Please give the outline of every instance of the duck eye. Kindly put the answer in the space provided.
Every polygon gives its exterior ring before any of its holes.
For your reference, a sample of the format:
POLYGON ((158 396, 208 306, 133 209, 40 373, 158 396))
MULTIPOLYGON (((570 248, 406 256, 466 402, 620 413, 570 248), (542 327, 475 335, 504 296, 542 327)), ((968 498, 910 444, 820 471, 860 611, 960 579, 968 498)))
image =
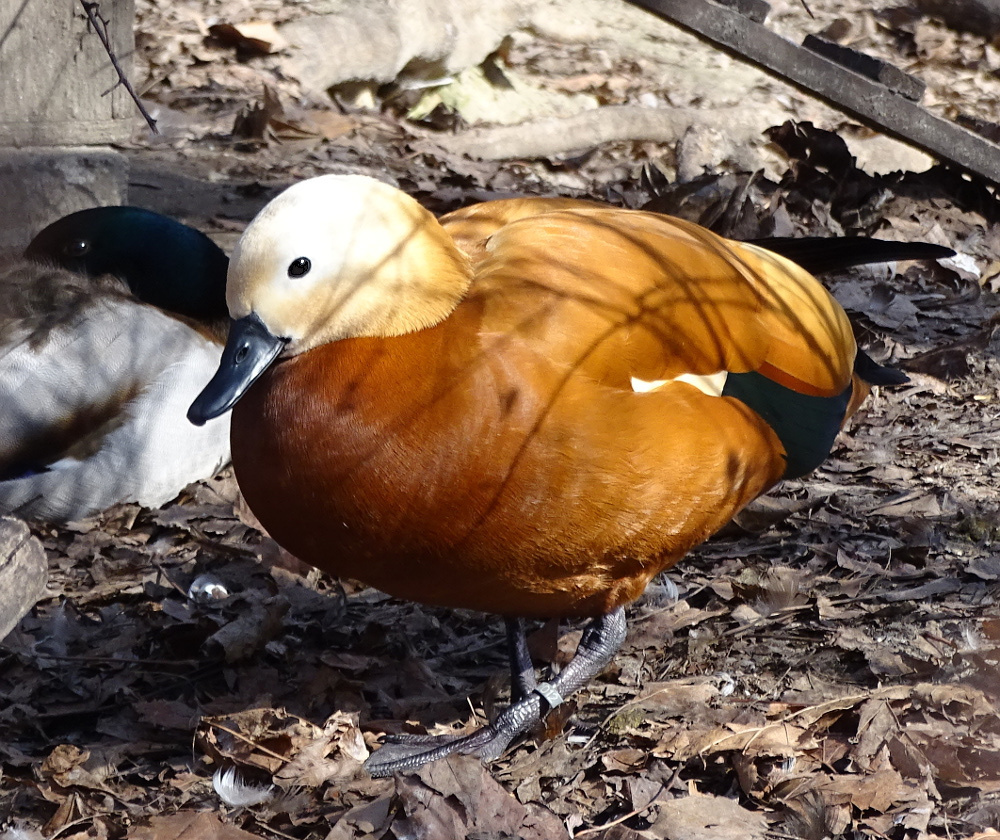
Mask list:
POLYGON ((292 261, 288 268, 288 276, 295 278, 302 277, 310 271, 311 267, 311 263, 309 259, 304 257, 299 257, 292 261))
POLYGON ((77 239, 67 242, 63 247, 63 252, 66 256, 75 258, 83 256, 89 252, 91 246, 89 241, 85 239, 77 239))

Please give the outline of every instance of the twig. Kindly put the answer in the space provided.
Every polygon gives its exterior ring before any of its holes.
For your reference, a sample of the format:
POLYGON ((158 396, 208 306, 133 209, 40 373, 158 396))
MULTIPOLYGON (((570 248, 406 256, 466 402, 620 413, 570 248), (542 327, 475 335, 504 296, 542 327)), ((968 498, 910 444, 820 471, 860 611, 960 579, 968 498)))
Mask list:
POLYGON ((80 0, 82 6, 91 25, 101 41, 119 78, 119 83, 125 88, 149 127, 154 134, 159 134, 155 119, 148 113, 125 74, 111 45, 108 30, 109 21, 100 15, 99 2, 92 2, 88 0, 80 0))
POLYGON ((69 828, 74 828, 81 825, 95 820, 100 817, 109 816, 113 816, 117 813, 114 811, 102 812, 86 815, 67 823, 62 826, 51 835, 52 840, 56 838, 69 828))
POLYGON ((222 724, 211 720, 205 720, 206 724, 211 727, 227 733, 269 756, 284 762, 288 762, 288 756, 280 754, 269 749, 237 731, 222 724))
POLYGON ((649 803, 628 813, 621 816, 616 819, 606 823, 581 830, 573 835, 574 840, 595 833, 600 832, 620 824, 640 814, 659 803, 659 796, 666 791, 666 785, 662 784, 649 803))
POLYGON ((296 840, 295 836, 281 831, 260 820, 255 817, 253 817, 255 823, 262 831, 269 832, 280 838, 287 838, 287 840, 296 840))
POLYGON ((88 655, 65 656, 45 653, 38 653, 35 658, 61 662, 101 663, 120 664, 132 666, 183 666, 188 667, 198 664, 202 660, 194 659, 135 659, 124 657, 88 655))

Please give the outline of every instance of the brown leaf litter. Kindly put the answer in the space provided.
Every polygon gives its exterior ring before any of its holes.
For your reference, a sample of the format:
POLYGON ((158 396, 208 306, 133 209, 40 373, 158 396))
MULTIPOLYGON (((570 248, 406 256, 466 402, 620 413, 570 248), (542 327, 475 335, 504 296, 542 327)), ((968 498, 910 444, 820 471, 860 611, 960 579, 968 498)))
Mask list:
MULTIPOLYGON (((996 463, 997 368, 991 327, 999 310, 993 292, 939 269, 900 266, 904 273, 878 280, 913 306, 908 317, 883 325, 858 293, 858 326, 891 361, 918 358, 943 347, 964 349, 966 367, 946 381, 915 371, 908 386, 876 393, 823 468, 804 480, 788 482, 680 566, 634 607, 630 639, 612 667, 537 739, 520 746, 490 768, 461 755, 392 780, 369 780, 360 765, 383 731, 458 732, 505 702, 502 630, 488 617, 409 604, 289 563, 238 509, 232 476, 193 486, 176 504, 154 512, 125 507, 68 528, 37 527, 52 564, 48 597, 5 643, 0 685, 8 704, 0 711, 0 819, 62 837, 170 837, 197 830, 207 836, 372 837, 593 837, 941 836, 991 827, 1000 790, 1000 618, 995 614, 997 511, 991 466, 996 463)), ((865 233, 941 236, 983 266, 991 257, 996 208, 955 200, 948 172, 874 180, 845 166, 831 136, 798 125, 799 152, 783 184, 759 176, 726 176, 699 189, 687 185, 678 207, 703 222, 748 233, 853 231, 876 200, 899 215, 875 216, 865 233), (842 167, 837 183, 823 176, 832 165, 842 167)), ((572 650, 573 626, 560 643, 551 626, 533 637, 535 659, 554 668, 572 650)), ((864 271, 830 279, 833 288, 872 289, 864 271)), ((676 188, 661 183, 656 200, 667 200, 676 188)))
MULTIPOLYGON (((476 725, 507 701, 503 631, 490 617, 412 605, 302 567, 261 534, 240 506, 231 474, 188 489, 175 503, 155 512, 128 506, 65 528, 33 526, 50 559, 48 595, 0 648, 0 837, 119 838, 501 838, 986 837, 1000 826, 1000 617, 998 610, 1000 511, 995 486, 1000 400, 996 331, 1000 207, 989 189, 945 169, 877 176, 860 172, 838 136, 800 122, 775 127, 770 138, 787 163, 778 176, 727 169, 678 184, 639 185, 641 163, 672 163, 672 151, 644 144, 613 144, 579 158, 498 163, 460 159, 423 144, 398 113, 341 114, 329 126, 280 73, 281 49, 246 57, 210 27, 226 23, 244 39, 267 40, 244 23, 281 23, 301 12, 294 4, 212 0, 212 21, 194 3, 140 4, 147 25, 139 42, 154 94, 184 117, 166 141, 172 166, 186 159, 215 195, 214 228, 232 236, 280 180, 346 168, 392 176, 437 211, 507 193, 580 194, 676 213, 734 236, 863 234, 950 244, 963 258, 953 264, 857 270, 824 279, 850 309, 861 341, 875 356, 911 372, 908 385, 875 393, 815 475, 785 483, 653 586, 631 612, 630 638, 610 668, 542 731, 489 767, 460 755, 390 780, 370 780, 360 766, 385 731, 448 733, 476 725), (260 112, 241 138, 229 135, 236 114, 260 112)), ((954 93, 936 104, 955 109, 979 84, 989 92, 993 49, 926 21, 881 8, 858 12, 840 38, 902 51, 922 72, 958 74, 954 93)), ((627 104, 648 91, 639 65, 562 66, 573 90, 596 90, 610 104, 627 104)), ((580 629, 547 625, 531 639, 539 668, 559 668, 580 629)), ((565 54, 520 46, 539 67, 554 68, 565 54)), ((841 14, 839 3, 810 3, 828 26, 841 14)))

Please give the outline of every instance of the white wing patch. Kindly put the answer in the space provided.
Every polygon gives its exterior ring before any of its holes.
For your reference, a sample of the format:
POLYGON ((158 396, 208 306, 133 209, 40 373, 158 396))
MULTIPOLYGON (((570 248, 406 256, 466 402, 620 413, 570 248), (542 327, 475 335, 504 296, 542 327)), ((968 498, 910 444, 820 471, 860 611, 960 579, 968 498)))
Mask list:
POLYGON ((641 393, 653 391, 668 383, 675 382, 683 382, 691 385, 710 396, 721 396, 728 375, 728 371, 721 371, 707 375, 682 374, 672 379, 647 381, 631 376, 631 387, 634 392, 641 393))

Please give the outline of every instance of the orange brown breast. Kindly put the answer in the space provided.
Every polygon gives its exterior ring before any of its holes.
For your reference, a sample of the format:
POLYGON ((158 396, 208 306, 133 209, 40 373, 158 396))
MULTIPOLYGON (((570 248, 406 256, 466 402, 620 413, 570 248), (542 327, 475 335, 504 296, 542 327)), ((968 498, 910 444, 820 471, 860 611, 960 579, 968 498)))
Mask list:
POLYGON ((686 383, 671 384, 642 395, 554 369, 523 344, 502 341, 462 353, 463 327, 478 313, 462 311, 435 328, 393 339, 355 339, 329 344, 272 366, 234 408, 232 442, 238 481, 250 505, 274 538, 297 556, 336 575, 360 579, 393 595, 423 602, 522 616, 598 615, 639 596, 650 579, 723 525, 737 510, 779 480, 785 468, 780 441, 760 417, 738 400, 708 396, 686 383))

